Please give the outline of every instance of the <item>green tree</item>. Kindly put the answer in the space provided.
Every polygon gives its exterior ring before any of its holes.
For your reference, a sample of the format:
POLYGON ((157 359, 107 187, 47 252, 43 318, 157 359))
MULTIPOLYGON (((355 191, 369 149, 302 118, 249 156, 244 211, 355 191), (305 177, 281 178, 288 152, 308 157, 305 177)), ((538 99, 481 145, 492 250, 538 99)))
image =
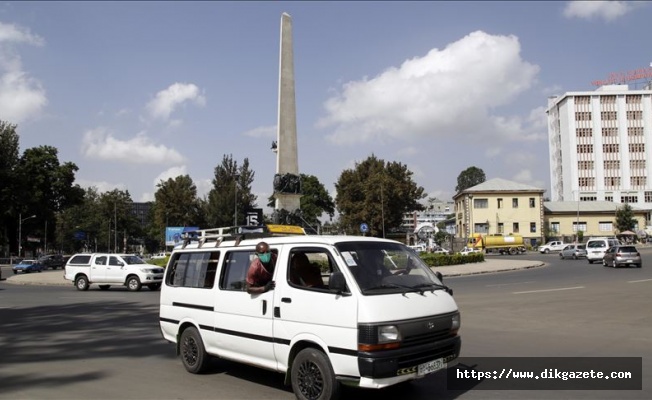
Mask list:
POLYGON ((162 247, 166 245, 163 243, 164 237, 165 226, 195 226, 202 227, 205 223, 204 213, 201 202, 197 195, 197 190, 196 186, 189 175, 184 175, 173 178, 158 183, 152 212, 153 218, 150 226, 149 233, 153 238, 159 238, 162 247))
POLYGON ((461 172, 458 176, 457 181, 457 185, 455 189, 457 193, 486 181, 486 177, 484 171, 474 166, 472 166, 461 172))
POLYGON ((256 207, 256 201, 257 197, 251 191, 251 186, 255 174, 249 167, 248 157, 244 159, 242 166, 238 167, 237 161, 233 160, 232 155, 224 155, 221 164, 215 167, 214 172, 213 187, 208 194, 208 198, 205 204, 205 211, 207 223, 211 227, 233 226, 235 216, 237 224, 241 224, 246 210, 256 207))
POLYGON ((382 236, 385 231, 400 226, 404 212, 425 209, 418 201, 426 197, 423 187, 418 186, 412 179, 413 173, 403 164, 396 162, 386 162, 372 155, 364 161, 356 164, 355 168, 343 171, 336 184, 337 195, 336 199, 337 209, 340 214, 340 228, 351 234, 358 232, 359 225, 364 222, 368 224, 371 236, 382 236))
MULTIPOLYGON (((321 226, 321 222, 319 219, 325 212, 332 218, 335 212, 335 204, 332 198, 324 186, 315 175, 300 174, 301 180, 301 191, 300 206, 302 218, 311 227, 321 226)), ((275 208, 275 199, 273 194, 268 199, 267 207, 275 208)))
MULTIPOLYGON (((17 180, 14 187, 16 200, 18 205, 16 211, 18 215, 37 215, 33 222, 38 228, 32 229, 33 234, 42 238, 46 236, 52 237, 56 224, 55 214, 65 209, 83 201, 84 189, 74 184, 75 173, 79 169, 74 163, 68 162, 60 164, 58 157, 58 150, 51 146, 40 146, 33 148, 27 149, 20 158, 15 173, 17 180), (49 232, 45 232, 46 225, 49 232)), ((31 245, 31 250, 35 250, 44 244, 31 245)))
POLYGON ((633 231, 635 228, 637 222, 634 217, 632 207, 628 204, 624 204, 623 206, 618 208, 615 214, 616 220, 615 222, 616 228, 619 232, 623 232, 628 230, 633 231))
POLYGON ((18 203, 15 197, 18 180, 16 176, 16 171, 19 159, 19 138, 16 132, 16 126, 0 120, 0 202, 3 206, 0 210, 0 254, 8 256, 10 245, 11 236, 8 232, 14 232, 13 227, 17 225, 18 211, 14 208, 18 203))

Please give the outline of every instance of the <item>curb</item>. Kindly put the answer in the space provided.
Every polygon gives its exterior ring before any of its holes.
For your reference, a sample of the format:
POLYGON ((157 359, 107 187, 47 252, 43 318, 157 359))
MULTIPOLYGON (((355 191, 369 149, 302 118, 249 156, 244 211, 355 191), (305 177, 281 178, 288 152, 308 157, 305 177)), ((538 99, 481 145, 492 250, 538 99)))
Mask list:
POLYGON ((513 271, 520 270, 536 268, 543 267, 547 263, 543 262, 538 264, 525 266, 513 267, 506 268, 494 270, 490 270, 472 271, 461 273, 462 272, 446 274, 439 270, 444 277, 454 277, 474 275, 482 275, 496 273, 513 271))

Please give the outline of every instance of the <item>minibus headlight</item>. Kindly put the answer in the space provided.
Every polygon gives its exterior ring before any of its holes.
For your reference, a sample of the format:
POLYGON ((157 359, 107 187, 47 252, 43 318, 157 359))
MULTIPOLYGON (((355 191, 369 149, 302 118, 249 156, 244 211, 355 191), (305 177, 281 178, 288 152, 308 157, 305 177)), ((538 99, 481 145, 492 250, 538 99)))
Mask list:
POLYGON ((452 320, 451 331, 454 333, 456 333, 459 329, 461 325, 460 313, 457 313, 452 316, 452 320))
POLYGON ((387 326, 380 326, 378 329, 378 343, 396 342, 400 341, 400 333, 398 329, 395 325, 389 325, 387 326))

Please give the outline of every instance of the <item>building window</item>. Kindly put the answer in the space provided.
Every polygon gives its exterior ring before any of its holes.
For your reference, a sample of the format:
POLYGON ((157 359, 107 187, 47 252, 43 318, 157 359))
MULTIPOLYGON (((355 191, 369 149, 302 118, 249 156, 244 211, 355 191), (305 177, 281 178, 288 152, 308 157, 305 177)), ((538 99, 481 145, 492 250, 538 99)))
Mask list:
POLYGON ((498 232, 496 232, 501 234, 504 233, 504 224, 502 223, 498 223, 498 232))
POLYGON ((644 134, 644 128, 642 127, 629 127, 627 128, 628 134, 628 136, 643 136, 644 134))
POLYGON ((488 199, 474 199, 474 208, 478 209, 479 208, 484 208, 484 209, 488 208, 488 199))
POLYGON ((581 222, 577 223, 579 222, 573 222, 573 232, 577 232, 579 226, 579 231, 585 232, 587 231, 586 226, 586 222, 579 221, 581 222))
POLYGON ((606 196, 605 197, 605 201, 612 202, 613 202, 613 197, 612 195, 608 195, 606 196))
POLYGON ((620 169, 620 160, 605 160, 604 163, 604 169, 612 170, 616 170, 620 169))
POLYGON ((550 229, 551 233, 558 234, 560 230, 560 223, 558 222, 552 222, 550 226, 550 229))
POLYGON ((652 191, 645 191, 644 194, 644 198, 646 203, 648 203, 652 202, 652 191))
POLYGON ((627 111, 626 114, 628 120, 642 120, 643 115, 641 110, 637 110, 635 111, 627 111))
POLYGON ((512 201, 512 208, 518 208, 518 198, 513 198, 512 201))
POLYGON ((625 100, 626 98, 626 104, 641 104, 642 96, 640 95, 626 95, 625 100))
POLYGON ((619 144, 611 143, 607 144, 604 144, 602 145, 603 149, 603 153, 618 153, 619 151, 619 144))
POLYGON ((645 152, 645 144, 643 143, 630 143, 629 146, 629 152, 632 153, 641 152, 645 152))
POLYGON ((617 112, 615 111, 602 111, 601 114, 601 119, 602 121, 611 120, 617 120, 617 112))
POLYGON ((590 96, 576 96, 574 102, 575 100, 575 104, 590 105, 590 96))
POLYGON ((591 161, 578 161, 578 169, 585 170, 593 170, 594 168, 594 161, 590 160, 591 161))
POLYGON ((604 181, 605 186, 619 187, 620 185, 620 177, 606 177, 605 176, 604 181))
POLYGON ((621 196, 621 203, 638 203, 638 197, 636 196, 621 196))
POLYGON ((577 128, 576 131, 576 137, 592 137, 592 128, 577 128))
POLYGON ((633 186, 645 186, 646 184, 646 177, 644 176, 631 176, 630 179, 630 185, 633 186))
POLYGON ((578 121, 591 121, 591 113, 589 112, 576 112, 575 115, 575 120, 578 121))
POLYGON ((612 222, 610 221, 603 221, 599 222, 599 231, 604 232, 611 232, 613 229, 612 222))
POLYGON ((611 127, 607 128, 602 128, 602 136, 605 137, 613 137, 618 136, 618 129, 616 128, 611 127))
POLYGON ((610 95, 605 95, 600 97, 600 104, 615 104, 616 102, 616 96, 610 95))
POLYGON ((577 147, 577 152, 580 153, 593 153, 593 145, 591 144, 578 144, 577 147))
POLYGON ((513 233, 519 233, 519 223, 513 223, 513 233))
POLYGON ((503 208, 503 200, 502 198, 498 198, 497 201, 497 208, 503 208))
POLYGON ((646 168, 646 164, 645 160, 639 160, 633 159, 635 160, 630 160, 630 169, 644 169, 646 168))
POLYGON ((582 177, 584 178, 579 178, 578 181, 579 186, 583 188, 590 188, 594 186, 595 178, 591 177, 582 177))
POLYGON ((536 224, 535 222, 531 222, 530 225, 530 233, 536 233, 536 224))
POLYGON ((531 208, 535 208, 535 204, 536 204, 535 198, 529 198, 529 207, 531 208))
POLYGON ((580 199, 580 201, 597 201, 597 197, 595 196, 581 196, 580 199))

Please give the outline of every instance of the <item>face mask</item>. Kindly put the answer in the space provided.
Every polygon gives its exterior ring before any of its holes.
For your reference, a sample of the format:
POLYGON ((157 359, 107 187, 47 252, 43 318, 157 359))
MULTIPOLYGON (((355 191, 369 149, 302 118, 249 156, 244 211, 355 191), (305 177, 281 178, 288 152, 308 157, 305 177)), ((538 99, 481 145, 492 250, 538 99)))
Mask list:
POLYGON ((261 254, 258 254, 258 256, 262 263, 269 263, 271 259, 271 253, 269 252, 261 254))

